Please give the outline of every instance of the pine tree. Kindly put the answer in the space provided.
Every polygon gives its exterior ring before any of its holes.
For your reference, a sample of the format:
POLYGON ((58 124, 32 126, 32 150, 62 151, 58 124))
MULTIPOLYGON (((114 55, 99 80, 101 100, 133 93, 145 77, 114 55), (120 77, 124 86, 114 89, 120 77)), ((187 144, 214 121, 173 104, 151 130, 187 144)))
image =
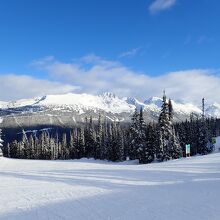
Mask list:
POLYGON ((99 113, 98 124, 97 131, 96 140, 97 144, 96 145, 95 156, 94 154, 95 159, 100 159, 101 157, 101 150, 103 143, 103 128, 101 119, 101 115, 99 113))
MULTIPOLYGON (((22 139, 21 143, 22 142, 21 146, 23 147, 21 147, 23 150, 23 154, 25 159, 30 159, 30 153, 28 139, 26 134, 24 130, 22 130, 22 139)), ((20 153, 18 149, 19 149, 19 143, 17 143, 17 154, 20 153)))
POLYGON ((158 138, 155 127, 154 126, 152 123, 150 123, 147 128, 146 135, 146 143, 145 158, 144 163, 150 163, 154 160, 157 146, 158 146, 158 138))
POLYGON ((202 118, 202 120, 198 121, 198 149, 197 153, 205 155, 203 154, 205 154, 209 153, 208 142, 209 138, 207 127, 205 122, 202 118))
POLYGON ((117 144, 118 148, 117 150, 118 154, 117 152, 118 161, 123 161, 125 158, 124 154, 125 150, 125 144, 124 137, 124 133, 121 127, 120 128, 120 123, 118 123, 117 134, 118 146, 117 144))
POLYGON ((104 126, 102 134, 102 138, 103 142, 101 146, 100 152, 100 156, 102 160, 105 159, 107 159, 108 147, 109 138, 108 135, 108 123, 106 117, 104 121, 104 126))
POLYGON ((137 159, 138 155, 137 148, 138 150, 139 144, 138 138, 139 136, 139 115, 137 109, 135 109, 135 111, 133 115, 131 121, 132 119, 132 122, 130 128, 130 136, 131 140, 130 138, 129 155, 130 159, 137 159))
POLYGON ((39 143, 38 147, 39 151, 39 159, 45 159, 45 150, 44 150, 46 146, 45 145, 45 133, 46 132, 42 131, 39 138, 39 143))
POLYGON ((10 145, 11 144, 7 143, 7 157, 10 158, 11 157, 10 152, 10 145))
POLYGON ((124 144, 123 136, 119 123, 118 123, 114 121, 112 128, 112 146, 111 151, 112 149, 111 156, 111 160, 114 161, 121 161, 123 160, 124 144))
POLYGON ((88 157, 94 157, 96 150, 96 137, 93 121, 92 117, 91 115, 89 124, 88 137, 87 142, 88 146, 87 147, 88 153, 88 157))
POLYGON ((66 133, 63 133, 62 141, 61 146, 61 159, 68 159, 69 157, 69 150, 67 146, 67 140, 66 133))
POLYGON ((179 139, 179 136, 175 134, 175 129, 173 128, 172 134, 170 138, 169 145, 170 145, 169 148, 169 152, 170 150, 169 154, 172 159, 177 159, 181 157, 182 157, 182 150, 179 139))
POLYGON ((56 158, 56 153, 55 149, 56 147, 56 143, 54 138, 50 138, 49 142, 50 140, 50 158, 51 160, 55 160, 56 158))
POLYGON ((108 130, 108 135, 107 150, 107 160, 111 160, 112 161, 114 160, 113 149, 113 145, 114 145, 113 143, 114 139, 113 128, 112 123, 109 123, 108 130))
POLYGON ((28 159, 35 159, 35 155, 34 148, 35 143, 32 133, 29 137, 28 146, 28 152, 29 150, 28 155, 28 159))
POLYGON ((12 141, 12 142, 9 147, 9 153, 7 154, 9 154, 11 158, 19 158, 18 155, 18 144, 17 140, 16 140, 12 141))
POLYGON ((89 152, 90 148, 89 144, 90 146, 89 141, 89 128, 88 119, 89 118, 85 117, 85 127, 84 132, 85 146, 85 156, 88 157, 89 157, 89 152))
POLYGON ((3 141, 1 137, 2 137, 2 129, 0 129, 0 156, 3 156, 2 148, 3 146, 3 141))
POLYGON ((162 161, 171 159, 175 159, 178 158, 182 156, 182 151, 180 145, 179 139, 177 138, 175 130, 173 124, 173 109, 171 100, 169 98, 169 102, 167 103, 165 92, 164 91, 163 102, 161 112, 159 118, 160 137, 159 142, 159 152, 157 155, 158 160, 162 161))
POLYGON ((137 146, 137 158, 138 158, 140 163, 147 163, 148 151, 147 153, 148 148, 147 147, 146 130, 146 125, 144 121, 143 115, 143 111, 142 107, 141 107, 139 115, 138 132, 136 140, 137 146))
POLYGON ((80 152, 79 153, 79 158, 81 158, 85 156, 85 143, 84 132, 84 128, 82 127, 80 128, 78 134, 79 132, 78 143, 80 152))
POLYGON ((173 108, 171 99, 170 98, 168 102, 169 116, 169 120, 172 121, 173 121, 173 108))
POLYGON ((35 141, 34 145, 35 159, 39 159, 39 140, 36 134, 35 134, 34 138, 35 137, 34 139, 35 141))
POLYGON ((167 160, 171 159, 169 153, 169 139, 171 135, 172 131, 171 125, 170 118, 169 106, 167 102, 165 92, 164 93, 163 98, 163 102, 161 112, 159 118, 160 137, 159 142, 159 148, 157 156, 157 159, 160 161, 167 160))
POLYGON ((50 136, 49 131, 44 132, 45 136, 44 134, 45 145, 45 149, 44 147, 45 156, 44 154, 45 159, 50 159, 51 158, 51 154, 50 141, 50 136))
POLYGON ((76 153, 77 155, 76 148, 76 142, 77 144, 76 139, 75 132, 74 131, 70 131, 70 140, 69 144, 70 148, 70 158, 72 159, 76 158, 76 153))

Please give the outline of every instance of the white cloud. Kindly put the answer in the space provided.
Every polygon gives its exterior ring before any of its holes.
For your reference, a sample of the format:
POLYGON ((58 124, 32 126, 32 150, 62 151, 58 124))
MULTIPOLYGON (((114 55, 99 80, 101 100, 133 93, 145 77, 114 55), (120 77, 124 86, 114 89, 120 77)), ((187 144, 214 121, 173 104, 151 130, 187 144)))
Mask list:
POLYGON ((215 101, 220 102, 220 86, 219 88, 220 80, 220 76, 217 70, 201 70, 199 69, 173 72, 155 77, 138 72, 136 72, 117 62, 105 60, 94 55, 89 55, 71 63, 66 63, 60 62, 54 59, 47 62, 43 59, 36 61, 44 64, 37 66, 44 70, 53 77, 60 81, 82 87, 81 92, 86 92, 95 94, 107 91, 113 92, 120 96, 130 96, 139 98, 143 100, 151 96, 161 96, 162 91, 165 87, 169 96, 174 99, 180 99, 193 102, 199 102, 204 97, 211 102, 215 101))
POLYGON ((132 57, 138 54, 138 53, 141 49, 141 47, 136 47, 138 48, 134 48, 128 51, 124 52, 119 55, 119 58, 128 57, 132 57))
POLYGON ((60 83, 47 80, 37 79, 30 76, 24 75, 7 74, 5 75, 0 75, 0 100, 3 101, 15 100, 23 98, 30 98, 43 95, 49 94, 53 94, 66 93, 71 92, 77 89, 75 86, 64 83, 60 83))
POLYGON ((157 0, 153 1, 151 5, 149 7, 149 11, 153 14, 157 13, 161 11, 167 10, 174 6, 176 2, 176 0, 157 0))

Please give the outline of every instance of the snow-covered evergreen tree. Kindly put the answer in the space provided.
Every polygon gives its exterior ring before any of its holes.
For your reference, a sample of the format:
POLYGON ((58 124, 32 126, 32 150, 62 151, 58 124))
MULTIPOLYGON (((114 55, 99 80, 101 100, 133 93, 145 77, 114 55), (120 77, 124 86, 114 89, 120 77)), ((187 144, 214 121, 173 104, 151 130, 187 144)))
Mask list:
POLYGON ((100 153, 100 158, 103 159, 107 159, 108 147, 109 138, 108 135, 108 126, 107 119, 105 118, 102 131, 103 131, 102 134, 102 138, 103 142, 101 146, 100 153))
POLYGON ((114 140, 113 126, 112 123, 109 123, 108 130, 108 134, 107 149, 107 160, 114 160, 113 150, 114 140))
POLYGON ((198 142, 197 153, 202 154, 206 154, 210 152, 208 151, 210 151, 208 146, 209 136, 206 124, 204 120, 205 119, 202 119, 198 121, 198 142))
POLYGON ((177 159, 181 157, 182 157, 182 149, 180 143, 178 134, 177 136, 175 130, 173 127, 172 134, 170 137, 169 144, 169 154, 172 159, 177 159))
POLYGON ((161 112, 159 118, 159 127, 160 131, 159 136, 160 134, 159 143, 159 150, 157 155, 157 159, 161 161, 168 160, 181 157, 182 153, 179 140, 176 136, 175 130, 173 126, 173 109, 171 100, 167 101, 166 96, 164 91, 163 100, 163 102, 161 112))
POLYGON ((159 118, 159 127, 160 131, 159 136, 160 134, 159 144, 159 148, 157 156, 157 159, 160 161, 167 160, 171 159, 169 153, 169 141, 170 137, 172 134, 172 130, 170 118, 169 107, 166 97, 165 92, 164 93, 163 98, 163 102, 161 112, 159 118))
POLYGON ((0 128, 0 156, 3 156, 2 148, 3 146, 2 134, 2 130, 0 128))
POLYGON ((92 157, 94 157, 94 153, 96 150, 96 136, 93 122, 92 115, 90 118, 88 129, 87 146, 88 144, 87 148, 88 154, 87 156, 91 158, 92 157))
POLYGON ((138 154, 137 150, 139 147, 139 114, 136 108, 135 111, 133 115, 131 120, 132 120, 130 128, 130 136, 131 140, 130 138, 129 155, 130 159, 137 159, 138 156, 136 155, 138 154))
POLYGON ((137 158, 138 158, 140 163, 147 163, 148 153, 147 143, 146 132, 147 131, 145 122, 143 116, 143 110, 144 109, 140 108, 139 118, 138 127, 138 131, 136 140, 137 142, 137 158))
POLYGON ((112 154, 114 155, 113 161, 121 161, 123 160, 124 152, 124 143, 123 134, 120 127, 119 123, 114 122, 113 131, 113 147, 112 151, 113 150, 112 154))
POLYGON ((101 114, 99 114, 98 121, 97 133, 96 138, 96 143, 95 156, 94 154, 95 159, 100 159, 101 157, 101 151, 103 144, 103 126, 101 118, 101 114))
POLYGON ((77 157, 78 159, 82 158, 85 154, 85 143, 84 134, 84 130, 81 126, 81 128, 75 130, 77 130, 76 137, 77 135, 77 148, 76 146, 77 150, 77 157))
MULTIPOLYGON (((75 133, 74 131, 70 131, 70 139, 69 143, 70 153, 70 158, 73 159, 77 157, 76 155, 77 155, 76 145, 77 143, 77 136, 76 138, 75 133)), ((85 135, 84 136, 85 138, 85 135)))
POLYGON ((156 149, 158 145, 158 139, 157 132, 156 128, 154 124, 150 123, 147 127, 146 134, 146 144, 145 159, 145 163, 150 163, 154 160, 155 156, 156 149))

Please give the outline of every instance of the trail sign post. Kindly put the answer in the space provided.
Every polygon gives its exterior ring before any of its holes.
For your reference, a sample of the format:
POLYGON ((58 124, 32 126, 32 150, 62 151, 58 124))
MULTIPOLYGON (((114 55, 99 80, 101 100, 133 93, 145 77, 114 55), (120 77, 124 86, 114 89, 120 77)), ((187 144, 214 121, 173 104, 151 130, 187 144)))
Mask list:
POLYGON ((190 156, 190 144, 186 144, 186 157, 189 156, 190 156))

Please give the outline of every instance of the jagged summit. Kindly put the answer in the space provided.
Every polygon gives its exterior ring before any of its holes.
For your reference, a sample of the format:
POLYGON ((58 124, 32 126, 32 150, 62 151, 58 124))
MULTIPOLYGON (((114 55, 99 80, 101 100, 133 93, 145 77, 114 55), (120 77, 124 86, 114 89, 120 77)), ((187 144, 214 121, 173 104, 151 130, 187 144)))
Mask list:
POLYGON ((114 93, 108 92, 103 92, 100 96, 104 97, 105 98, 116 98, 116 95, 114 93))
POLYGON ((157 107, 161 107, 162 103, 162 98, 156 97, 151 97, 143 102, 147 105, 155 104, 153 105, 156 105, 157 107))
POLYGON ((208 106, 208 107, 205 112, 207 112, 205 113, 211 116, 216 118, 220 117, 220 104, 219 104, 215 102, 216 103, 211 104, 213 105, 208 106))
MULTIPOLYGON (((106 92, 99 95, 85 94, 87 93, 78 94, 72 93, 53 95, 49 95, 28 99, 23 99, 11 102, 0 102, 0 114, 4 121, 8 121, 5 126, 13 126, 15 123, 20 124, 26 123, 33 124, 37 123, 39 125, 43 123, 58 124, 64 125, 67 123, 71 124, 72 123, 82 122, 87 115, 91 115, 96 119, 99 113, 100 113, 110 120, 125 121, 130 121, 131 116, 135 109, 143 108, 146 120, 156 121, 160 112, 162 103, 162 99, 158 97, 151 97, 142 102, 135 98, 131 97, 125 97, 121 98, 110 92, 106 92)), ((190 117, 190 114, 201 115, 202 111, 199 107, 191 103, 185 103, 172 100, 175 120, 184 120, 190 117)), ((220 104, 215 103, 206 107, 206 116, 220 117, 220 104)))

